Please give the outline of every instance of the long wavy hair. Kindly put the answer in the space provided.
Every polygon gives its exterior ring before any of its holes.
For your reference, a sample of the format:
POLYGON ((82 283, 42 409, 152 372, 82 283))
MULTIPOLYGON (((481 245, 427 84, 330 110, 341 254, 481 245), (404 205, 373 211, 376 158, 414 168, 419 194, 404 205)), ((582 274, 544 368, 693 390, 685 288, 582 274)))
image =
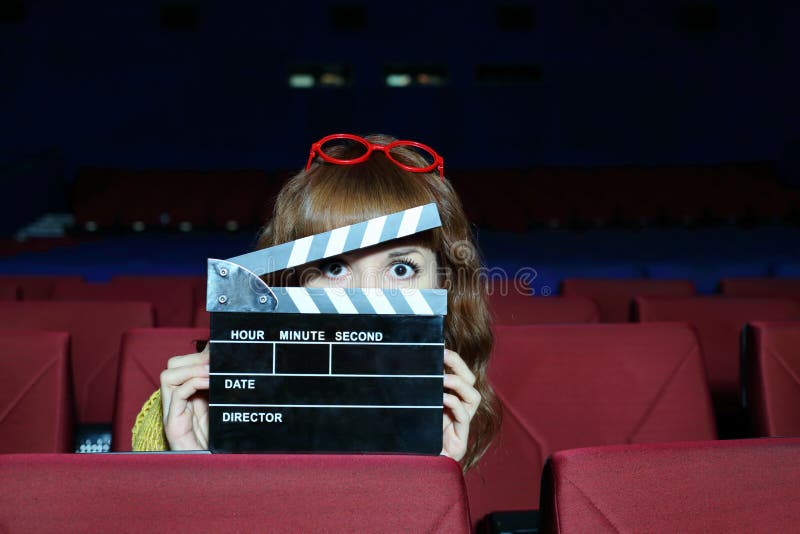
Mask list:
MULTIPOLYGON (((437 173, 414 173, 401 169, 379 152, 374 152, 367 161, 354 165, 330 165, 318 157, 307 172, 302 170, 286 183, 277 196, 272 217, 259 233, 257 249, 264 248, 376 217, 433 202, 437 204, 443 226, 418 234, 417 239, 436 253, 439 287, 448 290, 448 311, 444 323, 445 346, 458 353, 476 376, 475 387, 482 396, 482 401, 471 423, 469 444, 461 465, 465 471, 474 466, 488 447, 500 424, 500 408, 487 377, 487 366, 493 342, 484 284, 480 281, 480 258, 459 197, 447 179, 441 179, 437 173)), ((269 285, 298 285, 297 273, 285 272, 264 277, 269 285)), ((351 159, 359 155, 360 147, 344 144, 325 152, 343 159, 351 159)), ((420 155, 406 148, 393 151, 394 157, 408 164, 424 166, 420 155)), ((395 140, 391 136, 369 135, 367 140, 383 146, 395 140)))

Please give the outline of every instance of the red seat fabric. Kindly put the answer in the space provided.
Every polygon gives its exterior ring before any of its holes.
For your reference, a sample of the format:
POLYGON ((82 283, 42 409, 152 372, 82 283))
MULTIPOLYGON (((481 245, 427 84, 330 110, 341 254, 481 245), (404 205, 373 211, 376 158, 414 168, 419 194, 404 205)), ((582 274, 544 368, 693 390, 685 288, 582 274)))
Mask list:
POLYGON ((194 310, 196 306, 195 297, 195 288, 197 284, 195 277, 187 276, 114 276, 111 281, 112 285, 129 294, 147 296, 146 300, 154 303, 156 318, 156 326, 179 327, 190 327, 192 323, 194 310))
POLYGON ((167 366, 167 360, 172 356, 189 354, 197 351, 195 341, 209 339, 208 329, 175 328, 158 328, 154 329, 133 329, 125 333, 122 344, 112 432, 112 451, 131 451, 131 431, 137 415, 151 394, 160 387, 160 374, 167 366))
POLYGON ((13 282, 0 279, 0 300, 9 301, 18 300, 21 294, 21 290, 18 284, 13 282))
POLYGON ((721 281, 721 289, 723 294, 727 296, 738 297, 757 297, 761 298, 778 297, 787 297, 800 299, 800 278, 726 278, 721 281))
POLYGON ((598 307, 591 299, 580 297, 534 297, 517 293, 511 293, 507 295, 493 294, 489 296, 489 304, 493 319, 496 324, 505 324, 510 325, 517 324, 592 323, 598 322, 598 307))
POLYGON ((210 314, 206 310, 206 306, 202 305, 195 310, 193 325, 196 328, 209 328, 210 324, 210 314))
POLYGON ((542 480, 542 531, 562 534, 595 532, 673 532, 692 533, 729 532, 768 533, 797 531, 800 527, 800 439, 760 439, 599 447, 557 452, 549 461, 542 480))
POLYGON ((581 296, 593 299, 599 305, 600 322, 628 322, 630 314, 632 300, 638 296, 674 296, 678 297, 695 295, 695 288, 689 280, 616 279, 585 279, 572 278, 563 280, 561 293, 566 296, 581 296))
POLYGON ((738 402, 739 384, 740 335, 747 321, 763 321, 800 319, 800 303, 789 299, 761 299, 710 297, 691 297, 683 298, 661 297, 643 297, 635 299, 636 315, 641 322, 662 321, 683 321, 692 323, 697 330, 702 348, 711 392, 722 403, 738 402))
POLYGON ((503 423, 499 435, 480 463, 478 470, 468 473, 467 480, 472 516, 477 519, 492 511, 530 509, 537 508, 540 474, 545 458, 554 451, 584 446, 676 440, 703 440, 716 438, 712 411, 696 334, 687 324, 615 324, 611 325, 572 325, 498 326, 494 327, 495 347, 490 362, 489 377, 503 406, 503 423))
POLYGON ((22 302, 0 302, 0 329, 37 329, 63 331, 69 332, 71 337, 71 365, 78 423, 111 423, 117 376, 120 344, 123 332, 132 328, 153 326, 153 313, 151 304, 131 302, 66 302, 46 301, 22 302))
POLYGON ((0 454, 28 452, 70 452, 72 443, 73 419, 72 391, 69 376, 69 334, 65 332, 49 332, 38 330, 9 330, 0 332, 0 436, 0 454))
POLYGON ((81 276, 59 276, 37 275, 2 275, 0 278, 4 283, 12 283, 18 285, 20 289, 20 298, 24 300, 47 300, 51 299, 54 287, 58 283, 68 282, 79 283, 83 280, 81 276))
POLYGON ((192 323, 194 304, 194 290, 195 282, 191 278, 175 276, 155 277, 117 276, 108 283, 88 283, 81 281, 72 281, 56 283, 53 294, 53 300, 123 301, 140 301, 153 303, 155 310, 155 326, 189 327, 192 323))
POLYGON ((758 322, 751 324, 747 334, 748 345, 745 370, 746 395, 748 408, 755 430, 759 436, 789 436, 800 437, 800 321, 796 322, 758 322))
POLYGON ((55 531, 86 532, 110 531, 287 532, 469 532, 469 515, 460 465, 446 457, 345 455, 226 455, 168 454, 92 455, 8 455, 0 457, 0 467, 4 482, 0 488, 0 516, 9 532, 55 531))

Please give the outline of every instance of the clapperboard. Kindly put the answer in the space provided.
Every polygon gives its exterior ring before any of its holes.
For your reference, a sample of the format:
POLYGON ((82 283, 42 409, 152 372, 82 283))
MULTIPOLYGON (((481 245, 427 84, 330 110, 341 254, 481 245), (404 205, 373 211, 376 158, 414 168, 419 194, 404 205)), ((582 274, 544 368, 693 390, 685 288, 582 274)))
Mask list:
POLYGON ((447 291, 438 289, 413 290, 403 289, 268 287, 258 276, 421 232, 442 225, 435 204, 428 204, 225 260, 208 259, 207 309, 210 313, 210 382, 209 405, 210 449, 214 452, 356 452, 440 454, 442 447, 443 377, 443 323, 447 305, 447 291))

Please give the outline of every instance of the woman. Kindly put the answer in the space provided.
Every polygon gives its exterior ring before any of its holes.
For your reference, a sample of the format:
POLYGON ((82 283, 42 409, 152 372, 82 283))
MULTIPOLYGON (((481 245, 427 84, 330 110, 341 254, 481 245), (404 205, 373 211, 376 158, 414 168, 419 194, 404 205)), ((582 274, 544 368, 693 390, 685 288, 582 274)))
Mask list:
MULTIPOLYGON (((457 195, 443 174, 443 160, 432 149, 418 143, 399 141, 385 135, 372 135, 365 138, 338 133, 313 144, 306 169, 289 180, 277 197, 273 217, 260 234, 257 248, 264 248, 432 202, 438 205, 442 227, 349 253, 295 270, 289 270, 264 277, 271 286, 443 288, 448 289, 448 312, 445 318, 443 454, 461 462, 465 471, 474 465, 486 449, 500 423, 496 400, 485 375, 492 342, 488 311, 479 274, 480 267, 469 226, 457 195)), ((142 408, 133 430, 133 450, 187 450, 208 448, 208 419, 209 355, 207 347, 203 352, 171 358, 161 377, 161 387, 142 408)))

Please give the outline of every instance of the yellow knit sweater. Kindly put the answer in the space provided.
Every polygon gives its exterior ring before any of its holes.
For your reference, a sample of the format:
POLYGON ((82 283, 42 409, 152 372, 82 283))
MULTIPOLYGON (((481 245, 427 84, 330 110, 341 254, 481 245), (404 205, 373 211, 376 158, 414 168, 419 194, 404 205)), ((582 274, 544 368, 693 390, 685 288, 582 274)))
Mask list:
POLYGON ((132 430, 132 451, 164 451, 169 450, 169 445, 164 432, 161 393, 158 389, 151 396, 144 404, 136 419, 135 423, 132 430))

